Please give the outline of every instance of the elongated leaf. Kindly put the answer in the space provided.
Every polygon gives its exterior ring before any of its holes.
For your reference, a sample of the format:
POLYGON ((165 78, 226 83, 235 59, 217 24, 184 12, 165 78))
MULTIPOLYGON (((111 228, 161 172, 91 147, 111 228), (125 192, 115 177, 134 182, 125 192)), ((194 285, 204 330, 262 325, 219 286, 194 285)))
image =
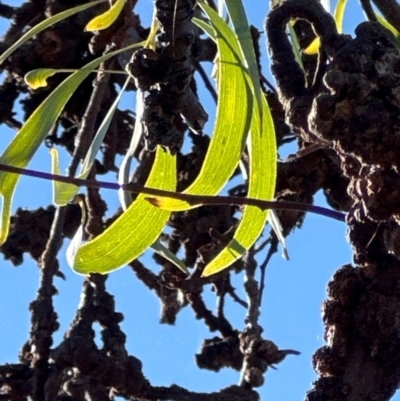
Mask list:
MULTIPOLYGON (((290 37, 291 44, 293 53, 294 53, 295 59, 305 74, 305 70, 300 50, 300 46, 294 29, 291 23, 289 23, 288 26, 290 37)), ((316 47, 316 52, 318 52, 319 43, 316 43, 317 49, 316 47)))
MULTIPOLYGON (((129 148, 127 152, 124 157, 119 170, 118 177, 118 182, 121 186, 129 182, 129 177, 131 165, 134 155, 142 137, 143 130, 141 121, 143 113, 143 95, 142 91, 138 87, 136 94, 136 115, 134 131, 131 140, 129 148)), ((121 188, 119 191, 119 199, 123 210, 127 210, 132 201, 132 197, 131 192, 125 191, 121 188)))
MULTIPOLYGON (((89 148, 81 168, 81 170, 77 178, 82 179, 86 179, 88 176, 95 161, 98 152, 102 144, 116 110, 119 102, 129 83, 130 79, 128 76, 118 95, 111 106, 99 127, 95 136, 89 148)), ((75 185, 64 183, 57 181, 53 181, 53 204, 60 206, 66 205, 79 190, 79 188, 75 185)), ((52 152, 53 160, 53 171, 56 167, 56 174, 60 174, 58 166, 58 158, 53 157, 56 153, 52 152), (55 165, 56 162, 57 168, 55 165)))
MULTIPOLYGON (((249 84, 255 98, 260 100, 253 104, 251 128, 251 135, 247 142, 250 163, 248 196, 257 199, 271 200, 274 196, 276 176, 277 152, 274 125, 266 99, 261 90, 255 54, 249 28, 241 0, 225 0, 236 34, 241 51, 241 57, 248 66, 249 72, 249 84)), ((241 220, 232 240, 205 268, 202 276, 208 276, 223 270, 228 267, 243 255, 255 242, 263 231, 268 215, 268 211, 263 211, 253 206, 246 206, 241 220)), ((213 15, 208 16, 214 22, 213 15)))
POLYGON ((247 66, 252 82, 252 87, 254 87, 253 94, 256 98, 258 105, 259 112, 263 112, 261 101, 262 95, 260 85, 260 80, 254 46, 246 14, 242 0, 224 0, 228 11, 228 13, 233 25, 237 41, 242 54, 242 62, 247 66))
POLYGON ((86 25, 85 30, 88 31, 95 31, 102 30, 106 29, 112 25, 118 17, 122 10, 126 1, 127 0, 117 0, 106 12, 94 18, 86 25))
POLYGON ((283 250, 282 255, 284 259, 289 260, 289 255, 287 250, 285 238, 283 235, 283 231, 281 223, 275 210, 270 210, 268 216, 268 221, 276 234, 280 243, 281 243, 283 250))
MULTIPOLYGON (((118 178, 118 182, 121 186, 129 182, 129 176, 131 163, 134 157, 134 154, 140 142, 142 135, 142 124, 141 120, 143 113, 143 94, 141 90, 137 88, 136 99, 136 117, 134 131, 131 140, 130 146, 120 166, 118 178)), ((184 272, 187 273, 187 268, 181 260, 158 240, 150 247, 157 253, 168 260, 184 272)), ((120 203, 124 211, 126 211, 132 203, 132 196, 130 192, 119 189, 119 197, 120 203)))
POLYGON ((334 20, 335 20, 338 33, 342 33, 343 31, 343 20, 345 8, 347 4, 347 0, 338 0, 334 13, 334 20))
POLYGON ((4 62, 7 57, 8 57, 19 47, 35 35, 36 35, 45 29, 53 25, 58 22, 63 20, 77 13, 85 10, 107 0, 98 0, 66 10, 53 16, 46 19, 33 27, 27 32, 8 49, 0 56, 0 64, 4 62))
MULTIPOLYGON (((139 256, 157 240, 169 218, 170 212, 155 207, 145 200, 145 196, 141 194, 119 218, 102 234, 84 245, 78 250, 72 267, 75 272, 82 274, 96 273, 105 274, 122 267, 139 256)), ((176 187, 176 158, 158 147, 156 153, 156 157, 150 174, 145 184, 149 187, 173 191, 176 187)))
MULTIPOLYGON (((277 161, 275 135, 274 126, 266 99, 262 97, 263 113, 262 111, 263 120, 259 121, 260 112, 254 107, 253 119, 250 140, 248 144, 250 164, 249 183, 248 197, 267 200, 271 200, 274 196, 276 177, 276 165, 277 161)), ((263 230, 267 220, 268 215, 268 211, 263 211, 256 207, 252 206, 246 206, 241 220, 233 238, 227 246, 208 264, 203 272, 203 276, 208 276, 221 271, 228 267, 242 256, 255 242, 259 237, 263 230)))
POLYGON ((151 247, 154 251, 172 263, 185 273, 187 273, 187 268, 185 264, 172 252, 167 248, 166 248, 158 239, 151 247))
POLYGON ((378 22, 391 32, 395 36, 398 49, 400 46, 400 34, 395 27, 388 22, 384 17, 380 15, 375 13, 377 18, 378 22))
MULTIPOLYGON (((239 57, 240 50, 234 34, 223 20, 219 17, 215 11, 202 3, 204 10, 212 16, 213 25, 215 29, 219 55, 218 82, 219 99, 214 130, 207 153, 198 177, 184 193, 198 195, 214 195, 218 194, 231 177, 237 167, 244 148, 246 135, 250 127, 253 100, 246 76, 246 68, 239 57)), ((190 205, 186 202, 164 198, 159 198, 164 209, 179 211, 197 207, 199 205, 190 205)), ((206 24, 194 20, 200 27, 206 24)))
MULTIPOLYGON (((122 52, 143 45, 139 43, 109 53, 87 64, 83 69, 76 72, 62 82, 41 104, 32 114, 6 149, 0 158, 1 163, 17 167, 25 168, 43 141, 50 131, 65 105, 76 89, 92 70, 96 68, 104 61, 122 52)), ((0 194, 3 198, 3 205, 1 219, 0 244, 4 243, 8 234, 12 200, 15 189, 19 179, 19 175, 7 173, 2 171, 0 174, 0 194)))

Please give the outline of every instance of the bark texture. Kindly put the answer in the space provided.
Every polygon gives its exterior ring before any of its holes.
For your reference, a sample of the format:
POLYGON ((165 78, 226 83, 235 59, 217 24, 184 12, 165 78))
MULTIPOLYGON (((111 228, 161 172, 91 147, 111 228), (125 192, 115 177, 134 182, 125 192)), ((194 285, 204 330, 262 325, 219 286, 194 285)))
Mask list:
MULTIPOLYGON (((324 302, 323 315, 327 345, 317 350, 312 361, 319 376, 305 400, 388 401, 400 384, 400 246, 399 168, 400 60, 396 39, 376 22, 362 23, 357 29, 355 38, 337 33, 334 21, 316 0, 288 0, 269 14, 265 24, 276 89, 265 79, 259 62, 260 76, 274 118, 278 147, 296 139, 299 151, 278 164, 277 200, 311 203, 316 192, 322 189, 331 208, 347 213, 348 235, 354 251, 354 263, 340 267, 328 285, 328 299, 324 302), (319 56, 303 56, 304 72, 296 62, 285 31, 288 21, 297 18, 294 28, 303 49, 318 35, 322 39, 319 56)), ((52 300, 57 293, 54 277, 64 277, 57 257, 64 239, 71 238, 80 223, 80 208, 74 204, 63 208, 19 209, 12 218, 9 238, 0 251, 13 265, 21 265, 26 252, 38 262, 40 281, 36 297, 30 304, 31 322, 30 333, 19 353, 19 363, 0 365, 0 400, 110 400, 117 396, 138 400, 257 401, 268 369, 282 362, 289 355, 298 355, 298 350, 282 349, 264 335, 259 320, 263 283, 258 281, 258 268, 262 279, 267 264, 279 244, 274 233, 226 271, 206 279, 200 276, 207 261, 231 239, 238 222, 236 206, 209 205, 173 215, 163 239, 173 253, 181 252, 191 274, 186 276, 157 254, 151 267, 136 259, 128 265, 137 279, 160 299, 161 324, 174 324, 183 307, 191 310, 194 318, 202 321, 211 333, 195 356, 198 368, 216 371, 229 367, 238 371, 238 382, 216 392, 195 392, 172 383, 165 387, 156 386, 143 373, 142 362, 126 350, 127 333, 120 328, 124 315, 115 309, 114 298, 106 289, 107 277, 92 275, 83 281, 80 305, 63 339, 55 344, 54 337, 60 322, 52 300), (227 298, 231 298, 247 315, 242 328, 235 328, 225 315, 227 298), (240 299, 231 283, 232 274, 243 273, 246 300, 240 299), (207 308, 202 292, 207 285, 214 291, 217 304, 216 313, 207 308), (94 324, 101 325, 101 348, 95 340, 94 324), (264 252, 265 263, 256 263, 264 252)), ((135 154, 138 165, 131 181, 143 184, 153 162, 155 145, 165 146, 178 157, 178 191, 191 184, 200 170, 209 145, 209 137, 202 132, 208 117, 196 90, 202 84, 216 96, 201 65, 214 59, 217 47, 192 24, 193 15, 202 16, 194 0, 154 0, 158 29, 154 47, 123 54, 102 68, 129 69, 134 78, 128 90, 142 92, 144 102, 143 135, 135 154), (190 150, 181 150, 185 142, 190 150), (202 80, 195 80, 197 70, 202 80)), ((20 96, 25 120, 64 77, 54 75, 48 87, 33 92, 24 84, 23 75, 36 68, 79 68, 106 52, 146 39, 149 32, 135 12, 136 0, 127 0, 118 21, 104 32, 88 33, 83 30, 88 21, 110 7, 106 1, 42 32, 19 48, 0 68, 5 77, 0 87, 0 123, 17 130, 23 125, 13 112, 14 104, 20 96)), ((72 97, 43 145, 62 147, 72 156, 68 174, 74 177, 77 167, 125 78, 100 73, 87 79, 72 97)), ((0 42, 1 53, 30 28, 47 17, 87 1, 27 1, 18 8, 0 4, 0 16, 10 19, 10 27, 0 42)), ((117 170, 116 157, 127 153, 135 121, 133 110, 117 110, 90 178, 117 170)), ((104 231, 122 212, 106 219, 107 206, 98 189, 89 187, 85 199, 88 211, 87 234, 91 239, 104 231)), ((278 211, 285 237, 302 224, 304 212, 278 211)), ((375 2, 397 25, 399 7, 391 1, 375 2)), ((230 195, 246 196, 246 183, 231 188, 230 195)), ((255 52, 259 55, 259 31, 252 29, 255 52)), ((362 1, 372 20, 370 3, 362 1)))

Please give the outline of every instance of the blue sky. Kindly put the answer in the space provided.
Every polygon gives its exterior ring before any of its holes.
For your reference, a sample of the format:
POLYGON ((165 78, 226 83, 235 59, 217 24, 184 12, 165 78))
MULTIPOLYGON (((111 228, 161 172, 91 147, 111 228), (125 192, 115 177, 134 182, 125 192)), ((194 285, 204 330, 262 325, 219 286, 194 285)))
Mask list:
MULTIPOLYGON (((286 401, 302 399, 316 377, 311 365, 311 357, 314 351, 324 343, 320 308, 325 296, 326 284, 336 269, 352 260, 350 247, 346 239, 346 229, 345 224, 315 215, 308 215, 302 228, 295 231, 287 240, 290 257, 288 262, 279 255, 274 256, 267 270, 266 285, 260 322, 264 328, 264 337, 276 342, 279 347, 300 350, 301 356, 290 356, 274 370, 267 371, 265 384, 260 391, 262 399, 286 401)), ((159 301, 140 284, 129 268, 123 268, 110 275, 107 284, 108 290, 115 295, 117 310, 124 313, 125 319, 122 325, 128 336, 127 345, 128 351, 142 360, 144 373, 154 385, 168 385, 175 383, 192 390, 210 392, 238 382, 240 373, 229 369, 216 373, 197 369, 193 355, 198 352, 202 341, 215 335, 206 331, 204 324, 195 319, 191 310, 187 308, 180 313, 175 326, 159 325, 159 301)), ((39 275, 37 265, 27 256, 23 265, 15 268, 8 262, 0 261, 2 279, 0 283, 0 315, 8 330, 0 330, 0 363, 17 361, 19 348, 29 337, 29 321, 28 304, 35 298, 39 275)), ((65 245, 61 255, 62 270, 67 277, 66 281, 55 278, 59 294, 54 300, 61 326, 55 337, 55 345, 61 340, 71 321, 79 301, 80 289, 83 278, 73 273, 66 264, 64 257, 65 245)), ((24 177, 20 181, 13 207, 37 208, 51 203, 51 183, 24 177)), ((250 22, 262 30, 268 6, 266 0, 244 0, 250 22)), ((352 34, 356 24, 363 20, 358 3, 350 1, 345 14, 344 32, 352 34)), ((245 311, 228 301, 227 315, 236 328, 243 329, 244 325, 245 311)), ((28 167, 40 170, 49 171, 50 159, 47 148, 42 148, 28 167)), ((144 24, 151 22, 152 0, 139 0, 138 5, 144 24)), ((0 150, 2 151, 15 134, 10 129, 0 127, 0 150)), ((234 276, 234 284, 242 296, 242 275, 234 276)), ((215 307, 213 294, 207 289, 206 299, 211 310, 215 307)), ((108 192, 105 197, 117 208, 117 194, 108 192)), ((324 205, 324 197, 318 193, 315 204, 324 205)), ((146 254, 141 260, 151 266, 152 260, 146 254)), ((268 71, 268 59, 264 56, 264 71, 268 71)), ((4 30, 6 20, 0 20, 0 30, 4 30)), ((15 0, 4 3, 17 5, 22 3, 15 0)), ((129 104, 133 104, 133 96, 124 100, 129 104)), ((212 131, 212 120, 206 129, 212 131)), ((116 180, 110 174, 108 180, 116 180)), ((400 395, 393 399, 400 401, 400 395)), ((209 101, 210 108, 215 106, 209 101)))

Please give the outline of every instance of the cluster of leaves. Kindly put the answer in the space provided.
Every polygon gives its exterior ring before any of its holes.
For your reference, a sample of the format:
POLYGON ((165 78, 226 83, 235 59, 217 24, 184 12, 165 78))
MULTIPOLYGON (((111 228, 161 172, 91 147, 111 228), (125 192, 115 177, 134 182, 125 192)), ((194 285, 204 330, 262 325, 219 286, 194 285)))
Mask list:
MULTIPOLYGON (((262 272, 280 240, 301 223, 304 216, 298 209, 278 213, 283 225, 264 209, 276 192, 277 199, 311 203, 314 193, 322 188, 331 204, 341 211, 349 211, 354 202, 345 190, 350 186, 332 142, 313 137, 309 130, 306 110, 320 90, 323 99, 327 91, 322 78, 326 65, 323 58, 327 47, 333 54, 330 67, 334 66, 335 48, 351 39, 336 34, 335 27, 340 30, 345 1, 339 1, 335 22, 321 7, 301 0, 292 1, 271 14, 282 25, 269 30, 272 39, 276 35, 272 60, 278 83, 278 91, 301 148, 295 157, 285 162, 276 163, 277 146, 286 142, 288 130, 274 91, 268 94, 269 107, 261 86, 255 32, 249 29, 241 0, 219 1, 220 14, 213 1, 201 2, 194 22, 209 36, 215 60, 218 100, 217 114, 211 138, 199 135, 207 117, 194 99, 195 118, 180 105, 166 116, 166 101, 155 88, 166 87, 185 94, 185 102, 193 94, 191 69, 184 84, 164 83, 158 62, 164 46, 180 52, 177 42, 192 43, 192 33, 170 38, 163 30, 162 23, 155 17, 152 27, 129 45, 104 46, 102 57, 86 60, 80 69, 46 68, 29 72, 24 78, 34 89, 44 87, 60 73, 71 73, 33 112, 0 158, 0 193, 4 197, 0 241, 5 242, 8 232, 34 231, 37 220, 46 228, 37 243, 21 246, 18 251, 31 253, 41 264, 41 282, 37 298, 31 305, 32 319, 31 338, 21 351, 20 365, 1 367, 1 383, 21 398, 56 399, 59 388, 75 384, 72 376, 76 375, 81 382, 77 388, 59 391, 79 399, 85 391, 102 394, 111 389, 127 397, 152 400, 193 398, 208 400, 214 395, 193 395, 178 387, 158 388, 151 386, 142 373, 140 362, 125 350, 125 336, 119 326, 122 316, 116 312, 112 298, 105 289, 106 273, 129 264, 141 281, 156 293, 162 304, 162 322, 172 324, 182 306, 190 305, 198 319, 202 319, 211 331, 219 331, 221 336, 206 340, 196 358, 199 367, 217 371, 226 366, 242 371, 240 385, 220 391, 219 396, 228 399, 259 399, 253 388, 262 386, 266 369, 298 351, 280 349, 271 341, 263 339, 258 319, 262 288, 255 278, 255 244, 269 217, 275 232, 260 248, 270 241, 271 248, 261 268, 262 272), (40 210, 35 214, 20 211, 12 218, 9 231, 11 203, 18 180, 40 145, 51 137, 56 144, 57 135, 49 135, 63 118, 63 112, 93 71, 99 80, 110 72, 119 73, 121 92, 112 96, 86 147, 80 146, 78 134, 73 145, 66 140, 63 145, 74 153, 68 177, 61 177, 57 151, 52 149, 52 174, 31 173, 35 176, 54 179, 54 199, 57 209, 40 210), (106 184, 93 179, 101 168, 96 160, 115 121, 121 96, 127 89, 135 89, 137 98, 136 119, 120 152, 125 157, 120 168, 104 168, 119 172, 119 184, 109 183, 108 188, 118 189, 122 212, 105 222, 103 204, 96 191, 106 184), (71 227, 65 227, 65 216, 79 206, 69 204, 72 199, 82 207, 82 222, 68 249, 67 255, 71 268, 85 276, 82 302, 64 340, 51 350, 53 336, 59 324, 51 301, 55 293, 52 278, 59 274, 57 256, 62 238, 71 235, 71 227), (246 326, 242 331, 235 330, 224 315, 223 306, 226 293, 247 309, 246 326), (231 285, 229 273, 203 278, 233 265, 246 271, 245 286, 248 302, 240 301, 231 285), (242 202, 227 201, 218 195, 237 172, 239 165, 245 185, 234 188, 233 192, 242 202), (216 315, 208 310, 200 294, 204 285, 211 281, 220 305, 216 315), (137 258, 150 247, 156 252, 155 259, 163 268, 158 275, 143 266, 137 258), (195 151, 187 157, 179 151, 183 132, 192 139, 195 151), (100 322, 104 347, 100 350, 94 342, 92 322, 100 322), (334 34, 335 42, 329 47, 323 35, 319 16, 334 34), (155 120, 172 129, 172 137, 151 131, 155 120), (140 161, 131 183, 129 176, 133 157, 140 161), (108 69, 108 62, 118 56, 119 69, 108 69), (289 64, 295 56, 302 68, 299 75, 292 74, 299 66, 289 64), (184 262, 176 257, 180 246, 186 246, 184 262), (87 186, 87 198, 77 195, 80 186, 87 186), (311 24, 322 38, 319 50, 311 24), (241 220, 236 220, 237 204, 243 205, 241 220), (287 23, 292 47, 279 47, 287 41, 287 23), (225 7, 228 12, 229 24, 221 18, 225 7), (302 26, 303 21, 295 21, 299 14, 311 26, 302 26), (287 86, 295 94, 287 101, 287 86), (80 172, 76 174, 76 164, 83 159, 80 172), (130 62, 126 52, 136 50, 130 62), (172 226, 172 234, 166 234, 166 224, 172 226), (318 67, 315 55, 318 51, 321 62, 318 67), (187 267, 195 267, 189 277, 187 267), (315 69, 315 84, 310 80, 315 69), (140 67, 148 74, 140 75, 140 67)), ((348 383, 337 386, 335 380, 343 374, 348 350, 360 341, 354 328, 361 328, 363 340, 376 333, 375 321, 369 320, 372 331, 364 324, 367 307, 355 319, 348 305, 388 305, 393 291, 378 283, 376 294, 368 287, 373 268, 368 258, 366 277, 348 265, 341 270, 330 285, 330 299, 326 304, 326 321, 332 329, 334 346, 317 352, 314 362, 322 377, 315 392, 310 392, 309 399, 343 399, 348 383), (334 391, 339 394, 337 398, 328 396, 334 391)), ((85 29, 96 31, 95 36, 124 24, 124 10, 130 13, 133 5, 131 0, 118 0, 110 7, 104 5, 102 14, 90 17, 85 29)), ((56 22, 100 4, 93 2, 55 14, 30 30, 0 57, 5 64, 22 45, 56 22)), ((190 19, 194 2, 157 0, 158 12, 174 25, 190 19)), ((378 323, 385 328, 387 337, 378 337, 388 356, 393 333, 380 310, 378 323)), ((376 247, 380 227, 372 226, 374 233, 366 239, 376 247)), ((368 359, 378 348, 378 340, 362 354, 368 359)), ((185 56, 177 61, 170 54, 167 63, 180 63, 179 80, 185 56)), ((86 123, 86 114, 76 119, 83 127, 86 123)), ((104 33, 103 41, 110 45, 110 36, 104 33)), ((85 97, 84 107, 95 108, 85 97)), ((367 226, 356 225, 360 233, 367 226)), ((398 277, 393 268, 389 277, 398 277)))
MULTIPOLYGON (((217 77, 219 98, 216 121, 209 148, 198 177, 184 193, 190 195, 218 195, 235 172, 246 145, 248 150, 248 196, 260 200, 271 200, 274 194, 276 171, 276 147, 274 129, 270 112, 259 83, 256 58, 253 50, 251 34, 241 2, 234 0, 225 2, 233 27, 229 27, 207 4, 198 3, 209 20, 194 21, 216 42, 218 48, 217 77)), ((153 199, 151 205, 143 194, 129 205, 123 204, 127 211, 99 236, 87 243, 82 244, 83 226, 78 231, 69 248, 68 259, 73 269, 79 273, 107 273, 125 265, 142 254, 150 246, 186 272, 186 267, 158 239, 173 211, 183 211, 195 207, 187 202, 165 198, 153 199)), ((2 164, 25 168, 54 125, 65 105, 83 80, 102 63, 114 56, 132 49, 150 45, 152 40, 151 34, 146 43, 141 42, 108 53, 92 61, 63 81, 32 114, 0 158, 2 164)), ((204 276, 221 271, 243 256, 258 238, 266 223, 268 212, 253 206, 246 206, 240 223, 231 241, 205 268, 204 276)), ((176 191, 176 156, 164 147, 158 146, 153 166, 145 184, 149 188, 176 191)), ((119 101, 131 78, 129 75, 124 86, 101 124, 85 158, 78 178, 87 179, 110 124, 119 101)), ((0 175, 3 203, 0 243, 7 239, 12 199, 19 176, 1 171, 0 175)), ((1 63, 15 50, 34 35, 53 24, 99 3, 97 1, 70 9, 47 19, 29 31, 0 57, 1 63)), ((118 1, 103 14, 91 20, 85 28, 90 31, 106 29, 117 19, 126 1, 118 1)), ((54 181, 54 203, 59 206, 66 205, 78 192, 78 186, 54 181)), ((25 78, 32 88, 45 87, 47 78, 58 72, 66 72, 70 70, 40 69, 28 73, 25 78)), ((53 150, 53 173, 59 174, 57 151, 53 150)), ((131 157, 139 138, 133 134, 131 148, 126 157, 131 157)), ((140 136, 140 113, 138 109, 137 123, 140 136)), ((123 170, 122 176, 128 176, 123 170)), ((125 168, 131 163, 124 163, 125 168)))

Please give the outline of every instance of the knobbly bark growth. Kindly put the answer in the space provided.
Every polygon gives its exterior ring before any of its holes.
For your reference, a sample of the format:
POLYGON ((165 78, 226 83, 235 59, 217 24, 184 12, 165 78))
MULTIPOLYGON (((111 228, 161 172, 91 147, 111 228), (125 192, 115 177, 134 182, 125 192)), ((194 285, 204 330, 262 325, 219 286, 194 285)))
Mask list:
MULTIPOLYGON (((349 194, 334 197, 336 207, 348 211, 347 220, 349 238, 354 251, 354 265, 345 265, 337 271, 328 286, 328 299, 324 302, 323 315, 327 345, 317 350, 313 359, 314 367, 320 376, 307 396, 306 400, 388 400, 398 388, 400 371, 399 312, 400 254, 398 249, 399 217, 398 197, 399 187, 399 74, 400 58, 394 37, 377 22, 365 22, 356 27, 356 38, 337 34, 333 21, 317 2, 298 0, 287 2, 270 14, 266 22, 273 73, 277 81, 279 98, 285 110, 287 121, 297 135, 303 150, 318 143, 321 153, 339 168, 342 184, 340 192, 349 194), (306 78, 293 58, 290 45, 284 33, 285 25, 291 18, 304 18, 321 38, 321 53, 314 77, 306 78)), ((399 12, 397 3, 394 8, 399 12)))
MULTIPOLYGON (((277 199, 312 203, 314 194, 322 188, 331 207, 348 213, 349 236, 354 250, 354 266, 346 265, 339 269, 328 286, 328 299, 323 306, 327 345, 316 351, 313 361, 319 376, 306 400, 388 400, 397 387, 400 367, 398 330, 399 322, 399 251, 400 223, 398 202, 399 174, 398 118, 400 105, 400 60, 394 38, 377 23, 369 22, 358 26, 355 39, 337 34, 334 22, 316 1, 290 0, 271 12, 266 23, 273 72, 278 90, 261 78, 273 114, 279 146, 297 138, 299 152, 278 165, 277 199), (318 57, 304 56, 305 73, 297 66, 285 33, 285 25, 292 18, 301 18, 295 26, 302 48, 318 33, 323 46, 318 57)), ((258 321, 262 286, 256 279, 257 269, 265 269, 265 263, 258 266, 255 256, 265 247, 254 248, 228 271, 206 279, 200 276, 206 262, 232 237, 237 221, 234 206, 207 206, 173 215, 169 223, 172 231, 163 237, 172 252, 183 251, 185 264, 191 268, 188 278, 160 256, 154 256, 155 267, 145 266, 139 259, 130 263, 131 272, 161 300, 161 324, 173 324, 181 310, 186 307, 216 335, 205 340, 196 358, 199 368, 217 371, 227 366, 240 372, 240 381, 216 393, 197 393, 173 384, 168 387, 155 387, 143 374, 141 361, 126 351, 125 342, 128 335, 121 330, 122 313, 115 310, 113 296, 106 290, 107 276, 92 275, 83 281, 82 301, 61 343, 53 343, 53 335, 60 325, 52 300, 57 291, 54 278, 63 274, 58 261, 58 253, 63 240, 72 236, 80 222, 80 209, 73 205, 58 209, 18 210, 12 220, 10 237, 0 250, 14 265, 23 264, 23 254, 28 253, 39 263, 41 277, 36 299, 29 305, 31 316, 31 335, 20 351, 19 363, 0 366, 1 399, 20 400, 82 400, 87 396, 92 399, 107 400, 114 395, 143 400, 186 400, 223 401, 256 400, 260 397, 255 389, 263 385, 268 368, 281 362, 296 350, 283 350, 262 335, 263 330, 258 321), (243 329, 235 329, 224 314, 224 299, 230 297, 248 313, 243 329), (247 301, 239 298, 231 284, 231 275, 244 271, 247 301), (207 284, 215 290, 218 309, 215 314, 207 308, 201 292, 207 284), (102 328, 102 349, 95 344, 93 325, 96 321, 102 328)), ((209 137, 201 134, 208 116, 197 95, 197 86, 211 87, 210 83, 193 79, 196 69, 205 80, 201 64, 214 60, 216 48, 191 22, 193 15, 200 12, 192 0, 154 0, 159 26, 156 50, 145 49, 118 57, 102 67, 120 69, 128 63, 135 80, 128 89, 146 92, 143 119, 144 135, 135 155, 139 165, 131 181, 143 184, 153 160, 155 145, 160 144, 178 155, 179 169, 178 191, 186 188, 197 176, 207 151, 209 137), (184 140, 192 144, 189 152, 181 151, 184 140)), ((86 23, 109 6, 105 3, 55 25, 21 47, 1 67, 6 76, 0 88, 0 122, 18 130, 22 124, 13 113, 14 102, 21 95, 25 120, 64 77, 51 77, 49 88, 29 91, 23 80, 24 74, 35 68, 78 68, 105 52, 146 39, 149 32, 135 12, 136 0, 128 0, 117 22, 107 30, 94 34, 83 32, 86 23)), ((64 147, 72 156, 68 175, 73 176, 97 128, 116 95, 115 87, 124 81, 120 76, 99 73, 95 78, 89 77, 69 101, 54 130, 45 141, 45 145, 64 147)), ((29 28, 49 16, 84 2, 51 0, 45 2, 29 1, 16 8, 0 4, 0 15, 12 21, 0 44, 0 51, 4 51, 29 28)), ((114 158, 127 152, 134 122, 132 111, 117 110, 104 141, 103 151, 91 174, 91 179, 117 169, 114 158)), ((119 216, 105 219, 106 205, 97 189, 89 187, 85 200, 88 210, 87 235, 96 237, 119 216)), ((285 236, 302 223, 305 213, 279 211, 285 236)), ((270 232, 266 262, 276 250, 277 238, 270 232)), ((385 14, 386 6, 399 12, 397 4, 381 0, 377 4, 385 14)), ((231 195, 246 196, 246 185, 239 185, 230 191, 231 195)), ((258 55, 260 35, 254 28, 253 40, 258 55)), ((392 22, 396 24, 396 13, 391 11, 392 22)))

